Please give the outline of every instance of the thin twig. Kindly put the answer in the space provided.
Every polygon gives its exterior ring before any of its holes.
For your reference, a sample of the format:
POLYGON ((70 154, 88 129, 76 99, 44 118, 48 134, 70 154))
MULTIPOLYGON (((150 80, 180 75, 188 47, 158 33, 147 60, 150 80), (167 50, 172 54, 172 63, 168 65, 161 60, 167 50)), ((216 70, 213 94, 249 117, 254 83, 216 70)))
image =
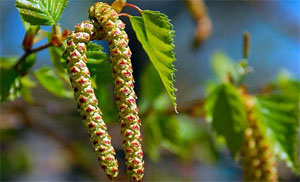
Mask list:
POLYGON ((40 51, 49 47, 53 45, 52 42, 50 42, 48 43, 43 45, 39 47, 32 49, 31 49, 27 51, 20 57, 18 61, 14 66, 15 69, 17 69, 20 64, 24 61, 25 61, 28 56, 33 53, 40 51))

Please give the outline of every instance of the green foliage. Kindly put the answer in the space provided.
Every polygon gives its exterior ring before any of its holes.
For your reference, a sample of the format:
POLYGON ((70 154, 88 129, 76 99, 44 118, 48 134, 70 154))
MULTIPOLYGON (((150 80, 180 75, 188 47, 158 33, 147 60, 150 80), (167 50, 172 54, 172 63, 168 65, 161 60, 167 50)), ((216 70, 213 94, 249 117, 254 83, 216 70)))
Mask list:
POLYGON ((15 146, 13 151, 13 149, 7 150, 3 152, 3 149, 0 155, 0 165, 1 171, 0 180, 3 181, 7 181, 11 180, 10 177, 16 174, 24 172, 28 170, 30 165, 29 160, 30 159, 28 153, 23 149, 19 147, 17 150, 15 146))
POLYGON ((223 53, 221 52, 217 52, 213 54, 212 59, 212 66, 215 73, 219 81, 223 81, 228 75, 229 74, 236 82, 239 78, 239 72, 238 65, 230 58, 223 53))
MULTIPOLYGON (((67 73, 66 66, 67 68, 66 62, 62 57, 65 51, 64 47, 62 46, 58 47, 56 46, 51 46, 47 49, 49 49, 50 60, 51 60, 53 67, 57 75, 64 80, 68 82, 69 80, 66 73, 67 73)), ((53 36, 49 33, 48 32, 47 37, 48 41, 51 41, 52 37, 53 36)))
POLYGON ((226 143, 232 154, 235 157, 243 142, 243 136, 246 124, 246 112, 242 103, 241 96, 238 91, 236 87, 229 83, 223 83, 218 86, 211 92, 206 101, 206 105, 205 106, 207 118, 209 122, 212 121, 212 126, 215 131, 221 136, 225 137, 226 143))
POLYGON ((154 109, 152 108, 159 109, 155 106, 161 106, 167 109, 170 103, 169 99, 167 98, 168 100, 161 98, 163 97, 167 94, 164 90, 163 85, 159 76, 152 64, 147 64, 141 76, 140 80, 141 86, 141 90, 139 102, 139 108, 141 112, 142 113, 149 109, 154 109), (165 101, 163 102, 167 104, 162 104, 161 101, 165 101))
POLYGON ((214 161, 218 158, 218 153, 216 148, 213 142, 212 136, 205 127, 205 126, 201 124, 196 122, 191 118, 187 115, 181 115, 183 114, 175 116, 170 116, 161 121, 161 128, 164 138, 162 142, 162 146, 174 154, 178 156, 183 160, 187 160, 190 161, 196 159, 210 163, 214 161))
POLYGON ((256 98, 260 114, 259 113, 260 119, 266 126, 266 133, 268 136, 270 141, 274 142, 275 151, 279 157, 286 161, 288 167, 292 168, 296 173, 299 173, 299 158, 298 154, 299 150, 299 140, 298 136, 299 132, 299 101, 289 98, 283 95, 267 95, 263 96, 259 96, 256 98))
POLYGON ((86 54, 88 61, 87 65, 91 73, 91 76, 95 77, 97 85, 100 84, 105 84, 112 83, 112 69, 110 64, 109 64, 107 55, 102 51, 103 49, 103 47, 97 44, 90 42, 87 46, 87 50, 86 54))
POLYGON ((177 112, 176 98, 175 93, 176 90, 173 84, 174 82, 174 75, 175 67, 172 63, 176 60, 174 52, 174 33, 173 26, 167 16, 161 13, 156 11, 144 10, 142 13, 142 17, 134 16, 130 18, 131 23, 137 37, 157 71, 171 99, 174 106, 175 111, 177 112))
POLYGON ((202 161, 210 162, 215 160, 217 153, 209 134, 201 125, 196 124, 194 120, 188 116, 184 115, 180 115, 168 114, 168 110, 172 108, 172 104, 167 93, 166 92, 158 74, 152 64, 148 64, 141 75, 141 96, 139 100, 139 106, 141 113, 143 124, 145 143, 145 149, 147 154, 151 160, 156 161, 160 159, 160 154, 162 147, 184 160, 192 160, 196 158, 202 161))
POLYGON ((49 67, 48 67, 45 66, 36 70, 35 70, 34 74, 37 79, 42 86, 51 93, 55 95, 60 97, 73 98, 73 92, 69 90, 66 89, 62 80, 58 79, 53 70, 49 67))
POLYGON ((28 103, 32 104, 34 101, 31 91, 31 89, 35 87, 36 85, 35 81, 33 80, 28 76, 25 76, 20 79, 21 83, 21 88, 20 92, 23 99, 28 103))
POLYGON ((36 59, 36 55, 34 54, 30 54, 30 55, 26 57, 25 61, 22 62, 18 67, 19 68, 17 68, 20 73, 20 74, 25 75, 27 73, 28 73, 35 63, 36 59))
POLYGON ((17 59, 13 57, 11 58, 1 58, 0 61, 0 86, 1 90, 0 95, 0 101, 3 102, 8 100, 12 100, 17 97, 19 85, 19 74, 13 67, 17 60, 17 59))
POLYGON ((273 83, 273 86, 283 94, 288 97, 292 99, 294 99, 300 102, 300 94, 299 96, 300 88, 300 81, 298 80, 293 79, 289 73, 285 71, 281 71, 283 72, 280 72, 275 83, 273 83))
POLYGON ((33 25, 52 25, 56 24, 60 17, 65 7, 67 6, 68 0, 17 0, 16 3, 16 7, 17 7, 22 18, 26 21, 33 25))
POLYGON ((161 119, 157 114, 150 114, 148 117, 144 118, 143 119, 143 128, 145 132, 144 131, 145 145, 145 150, 147 154, 152 161, 158 161, 160 158, 160 145, 163 137, 161 131, 158 120, 161 119))
POLYGON ((29 32, 34 34, 32 35, 36 35, 40 29, 40 26, 38 25, 32 25, 24 20, 22 17, 21 19, 26 32, 29 32))

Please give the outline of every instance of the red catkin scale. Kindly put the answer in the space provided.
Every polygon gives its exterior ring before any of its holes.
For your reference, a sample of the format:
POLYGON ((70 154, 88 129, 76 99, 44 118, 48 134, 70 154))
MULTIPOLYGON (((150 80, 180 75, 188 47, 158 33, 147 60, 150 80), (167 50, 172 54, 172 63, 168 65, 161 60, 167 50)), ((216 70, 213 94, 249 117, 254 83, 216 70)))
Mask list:
POLYGON ((136 104, 136 100, 137 98, 134 89, 134 79, 132 73, 131 56, 131 52, 128 46, 128 36, 124 30, 125 26, 123 22, 119 20, 118 13, 111 8, 112 7, 105 3, 98 2, 91 7, 89 13, 90 19, 96 24, 104 30, 105 39, 108 39, 108 42, 110 50, 110 61, 113 68, 114 90, 116 97, 116 101, 119 112, 119 116, 121 124, 121 131, 123 138, 123 146, 125 153, 125 158, 127 169, 127 173, 131 181, 142 181, 144 173, 144 167, 143 154, 141 142, 142 138, 140 132, 141 122, 138 115, 138 108, 136 104))
POLYGON ((244 139, 244 143, 241 150, 241 161, 244 172, 245 181, 270 182, 276 182, 278 181, 275 156, 273 151, 267 140, 265 135, 263 134, 261 126, 260 126, 255 113, 255 103, 254 99, 251 95, 243 94, 244 105, 246 109, 247 113, 247 125, 245 130, 244 139))
POLYGON ((74 92, 74 97, 77 102, 78 110, 83 120, 83 122, 89 136, 94 149, 97 154, 100 165, 102 167, 109 178, 115 178, 118 174, 118 163, 115 157, 115 151, 111 144, 111 138, 107 132, 107 127, 102 118, 102 113, 98 106, 98 101, 94 93, 91 82, 90 77, 90 73, 86 65, 87 59, 85 53, 87 49, 86 44, 90 41, 91 37, 96 35, 98 31, 90 21, 85 21, 75 26, 75 30, 68 36, 67 43, 66 54, 67 52, 67 62, 68 72, 70 79, 74 92))

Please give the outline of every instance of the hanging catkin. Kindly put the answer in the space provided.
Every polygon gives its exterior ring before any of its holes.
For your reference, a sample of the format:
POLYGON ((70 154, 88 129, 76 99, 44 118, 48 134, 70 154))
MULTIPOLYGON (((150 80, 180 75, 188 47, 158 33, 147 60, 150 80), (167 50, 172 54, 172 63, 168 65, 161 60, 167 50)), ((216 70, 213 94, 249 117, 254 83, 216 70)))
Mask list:
POLYGON ((244 175, 245 181, 268 182, 277 182, 277 177, 276 162, 274 154, 271 147, 266 138, 266 137, 262 131, 262 126, 258 124, 257 116, 255 112, 255 103, 254 99, 251 95, 243 94, 244 103, 247 113, 247 126, 245 132, 244 138, 244 142, 243 146, 241 150, 241 158, 242 166, 244 171, 244 175))
POLYGON ((108 4, 99 2, 94 4, 90 9, 89 16, 97 24, 98 24, 108 40, 110 51, 110 60, 113 68, 114 90, 116 97, 116 101, 119 112, 119 118, 121 122, 121 132, 123 136, 123 146, 125 153, 125 157, 127 168, 127 173, 131 181, 142 181, 144 173, 144 166, 142 146, 141 143, 142 137, 140 132, 141 122, 138 115, 138 108, 136 104, 136 95, 134 91, 134 79, 132 73, 132 67, 130 58, 131 56, 131 52, 128 46, 128 36, 124 30, 125 26, 123 22, 119 20, 118 13, 111 8, 108 4))
POLYGON ((111 144, 111 139, 107 132, 107 127, 102 118, 102 113, 98 106, 98 101, 93 90, 90 78, 90 73, 86 65, 87 61, 87 58, 85 54, 87 50, 87 46, 86 44, 90 41, 91 37, 96 35, 95 31, 94 26, 90 21, 85 21, 75 26, 75 30, 69 36, 67 42, 67 47, 66 51, 67 55, 67 62, 68 72, 72 86, 74 90, 74 97, 77 103, 78 109, 83 120, 86 129, 92 143, 93 143, 93 147, 98 156, 98 159, 101 165, 108 177, 113 178, 118 175, 118 163, 115 157, 115 151, 111 144))

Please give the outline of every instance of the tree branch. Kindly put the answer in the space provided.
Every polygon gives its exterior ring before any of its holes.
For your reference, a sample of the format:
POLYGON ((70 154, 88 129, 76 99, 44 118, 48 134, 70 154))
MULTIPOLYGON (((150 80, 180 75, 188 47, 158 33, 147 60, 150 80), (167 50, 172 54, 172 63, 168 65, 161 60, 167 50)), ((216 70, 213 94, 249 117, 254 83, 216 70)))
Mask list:
POLYGON ((53 44, 54 43, 51 42, 47 43, 39 47, 32 49, 29 50, 24 53, 26 54, 24 54, 20 57, 18 61, 14 66, 15 69, 17 69, 20 64, 24 61, 25 61, 27 57, 31 54, 45 49, 53 45, 53 44))

